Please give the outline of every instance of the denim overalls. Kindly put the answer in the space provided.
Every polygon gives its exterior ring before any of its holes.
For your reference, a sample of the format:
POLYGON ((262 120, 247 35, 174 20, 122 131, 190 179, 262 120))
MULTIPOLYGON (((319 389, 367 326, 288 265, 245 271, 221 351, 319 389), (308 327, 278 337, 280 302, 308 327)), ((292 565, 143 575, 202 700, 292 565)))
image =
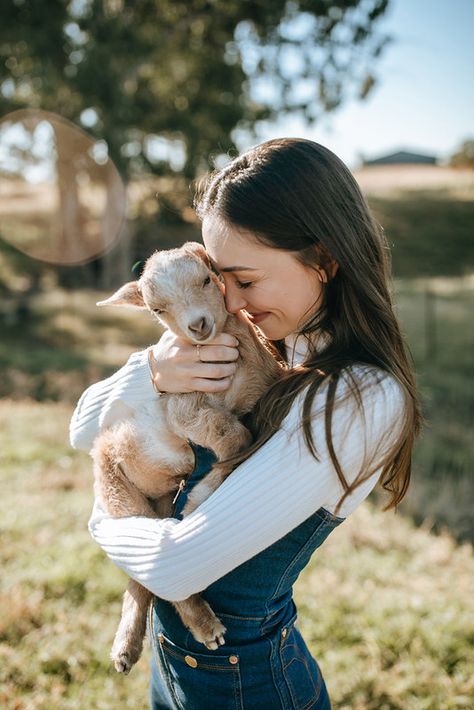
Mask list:
MULTIPOLYGON (((225 645, 212 652, 196 641, 185 627, 169 602, 155 598, 149 617, 149 635, 153 651, 150 697, 152 710, 330 710, 330 702, 321 672, 295 625, 297 614, 292 597, 292 586, 314 551, 343 520, 321 508, 283 538, 218 580, 202 593, 226 628, 225 645)), ((210 468, 215 460, 211 451, 194 446, 196 455, 196 467, 187 484, 188 492, 210 468)), ((183 507, 186 497, 181 495, 177 505, 176 518, 183 507)))

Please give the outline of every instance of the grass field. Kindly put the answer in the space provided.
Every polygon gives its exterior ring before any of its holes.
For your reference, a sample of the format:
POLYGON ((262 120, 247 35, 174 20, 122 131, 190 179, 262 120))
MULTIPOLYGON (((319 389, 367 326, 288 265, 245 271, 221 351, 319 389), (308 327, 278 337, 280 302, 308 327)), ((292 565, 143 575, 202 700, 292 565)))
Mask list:
MULTIPOLYGON (((0 404, 1 497, 0 514, 2 579, 0 585, 0 707, 10 710, 110 710, 147 708, 149 650, 128 678, 117 676, 110 666, 108 655, 120 609, 120 597, 127 580, 88 537, 86 525, 92 502, 90 462, 88 456, 69 450, 66 431, 71 408, 63 403, 43 403, 3 400, 0 404)), ((308 566, 295 587, 300 611, 300 626, 324 672, 337 710, 442 710, 471 708, 474 689, 473 668, 474 614, 472 599, 473 558, 471 545, 457 545, 448 534, 435 536, 395 513, 379 513, 371 504, 365 504, 351 519, 338 528, 308 566)))

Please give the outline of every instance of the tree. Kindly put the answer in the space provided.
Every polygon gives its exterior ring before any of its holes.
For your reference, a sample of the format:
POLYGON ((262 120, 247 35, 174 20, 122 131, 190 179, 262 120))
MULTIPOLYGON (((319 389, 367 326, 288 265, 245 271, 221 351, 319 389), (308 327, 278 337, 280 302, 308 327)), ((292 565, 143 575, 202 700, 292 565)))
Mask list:
POLYGON ((463 142, 455 153, 451 157, 449 162, 451 166, 455 167, 474 168, 474 139, 468 139, 463 142))
POLYGON ((50 110, 86 128, 91 134, 106 141, 110 155, 124 177, 147 173, 183 172, 188 179, 207 166, 208 157, 235 151, 235 128, 251 133, 257 121, 290 112, 299 112, 309 121, 315 121, 322 113, 336 109, 352 91, 364 98, 374 85, 373 65, 390 38, 377 30, 377 23, 387 10, 388 0, 255 0, 46 0, 14 0, 3 4, 0 31, 0 115, 24 107, 50 110))

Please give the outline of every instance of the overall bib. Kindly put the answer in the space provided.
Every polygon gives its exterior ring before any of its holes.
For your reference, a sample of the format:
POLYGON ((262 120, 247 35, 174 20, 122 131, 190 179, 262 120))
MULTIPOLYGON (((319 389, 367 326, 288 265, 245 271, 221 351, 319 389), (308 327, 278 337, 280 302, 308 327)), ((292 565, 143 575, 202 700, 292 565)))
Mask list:
MULTIPOLYGON (((226 628, 225 644, 214 651, 195 641, 169 602, 156 598, 150 609, 148 633, 153 652, 150 696, 151 710, 330 710, 330 701, 319 666, 311 655, 295 624, 297 613, 292 597, 292 586, 314 552, 343 520, 321 508, 309 518, 275 543, 209 586, 202 594, 226 628)), ((196 466, 187 484, 187 492, 210 470, 215 459, 211 451, 195 446, 196 466)), ((187 497, 181 494, 175 514, 178 518, 187 497)), ((242 534, 245 535, 245 520, 242 520, 242 534)))

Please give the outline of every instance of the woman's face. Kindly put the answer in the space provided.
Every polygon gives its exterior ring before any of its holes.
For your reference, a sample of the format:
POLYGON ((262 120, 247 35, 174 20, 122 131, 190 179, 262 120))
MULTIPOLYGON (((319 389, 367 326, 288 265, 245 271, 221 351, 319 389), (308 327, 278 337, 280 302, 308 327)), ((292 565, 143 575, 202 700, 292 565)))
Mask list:
POLYGON ((209 216, 204 219, 202 227, 203 240, 208 254, 215 268, 221 275, 224 282, 226 307, 229 312, 234 314, 243 309, 260 329, 267 339, 276 340, 298 331, 314 312, 319 305, 322 294, 322 274, 302 265, 295 257, 294 253, 273 248, 257 243, 249 233, 228 225, 215 217, 209 216))

